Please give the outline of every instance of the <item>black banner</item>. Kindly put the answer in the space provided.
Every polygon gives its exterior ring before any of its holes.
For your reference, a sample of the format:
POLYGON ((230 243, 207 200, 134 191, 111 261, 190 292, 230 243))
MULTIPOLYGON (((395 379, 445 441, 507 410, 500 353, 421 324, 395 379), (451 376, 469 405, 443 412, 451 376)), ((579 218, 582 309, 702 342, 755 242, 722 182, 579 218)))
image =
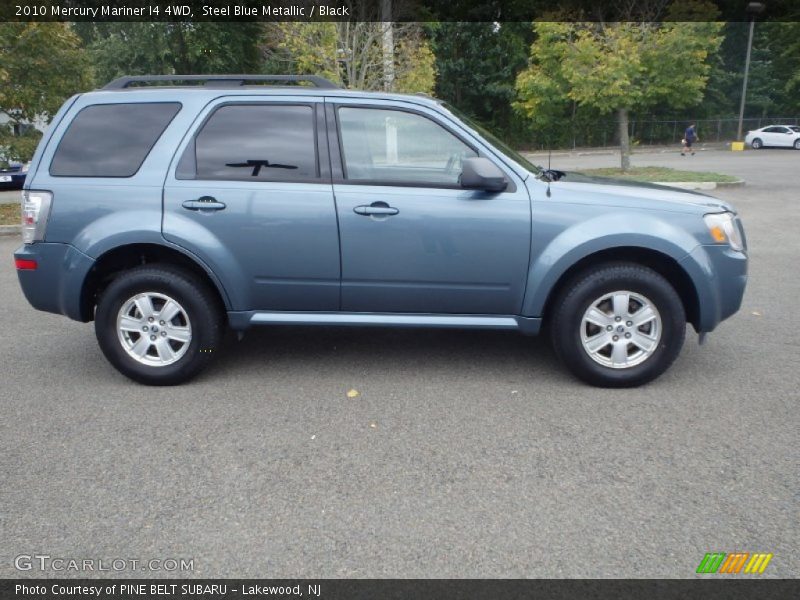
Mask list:
POLYGON ((194 599, 217 600, 262 599, 327 600, 410 600, 414 599, 457 600, 509 600, 534 598, 538 600, 596 598, 650 600, 699 598, 706 600, 727 600, 743 598, 779 600, 800 597, 799 580, 713 579, 690 580, 415 580, 407 579, 392 580, 378 579, 348 580, 245 580, 235 579, 201 580, 50 579, 4 580, 0 581, 0 596, 4 599, 73 600, 93 598, 107 600, 183 600, 194 599))
POLYGON ((501 22, 542 20, 569 21, 749 21, 755 11, 758 19, 792 21, 800 21, 800 4, 794 0, 762 0, 756 12, 747 0, 705 0, 701 2, 686 0, 639 0, 635 2, 591 0, 172 0, 4 0, 0 4, 0 21, 71 21, 76 22, 135 21, 191 22, 196 21, 397 21, 478 21, 501 22))

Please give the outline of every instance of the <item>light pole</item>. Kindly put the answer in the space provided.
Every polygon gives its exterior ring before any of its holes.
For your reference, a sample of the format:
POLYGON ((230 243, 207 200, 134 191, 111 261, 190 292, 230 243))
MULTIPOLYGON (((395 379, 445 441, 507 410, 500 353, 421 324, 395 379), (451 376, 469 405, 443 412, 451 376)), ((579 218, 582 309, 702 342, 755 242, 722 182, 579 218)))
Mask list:
POLYGON ((737 140, 742 140, 743 121, 750 63, 754 26, 756 15, 762 12, 766 6, 760 2, 750 2, 747 6, 746 10, 750 15, 750 22, 744 75, 742 93, 741 97, 737 133, 737 140))

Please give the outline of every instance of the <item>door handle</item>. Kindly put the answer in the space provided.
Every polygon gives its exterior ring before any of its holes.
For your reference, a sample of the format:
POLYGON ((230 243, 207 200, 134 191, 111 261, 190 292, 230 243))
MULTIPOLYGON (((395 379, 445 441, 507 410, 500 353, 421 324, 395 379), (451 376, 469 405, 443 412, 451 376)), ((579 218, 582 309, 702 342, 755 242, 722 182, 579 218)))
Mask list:
POLYGON ((380 201, 372 203, 371 205, 363 205, 354 207, 353 211, 357 214, 367 216, 391 216, 399 213, 399 209, 389 206, 387 203, 380 201))
POLYGON ((226 209, 226 204, 218 201, 214 198, 209 196, 204 196, 196 200, 188 200, 183 202, 182 205, 185 209, 196 211, 216 211, 226 209))

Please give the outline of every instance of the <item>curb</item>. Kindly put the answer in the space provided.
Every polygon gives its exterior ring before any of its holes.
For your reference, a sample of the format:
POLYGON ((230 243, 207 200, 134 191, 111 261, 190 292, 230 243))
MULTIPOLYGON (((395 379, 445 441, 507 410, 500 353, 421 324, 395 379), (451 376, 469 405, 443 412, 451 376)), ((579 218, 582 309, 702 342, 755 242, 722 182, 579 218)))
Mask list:
POLYGON ((742 187, 746 184, 745 180, 739 179, 739 180, 732 182, 721 182, 717 183, 717 187, 742 187))
POLYGON ((0 236, 4 236, 19 235, 21 234, 21 225, 14 225, 12 226, 0 226, 0 236))
MULTIPOLYGON (((553 150, 551 154, 553 158, 559 156, 577 157, 603 155, 619 155, 619 147, 614 147, 609 147, 563 149, 553 150)), ((631 155, 663 154, 680 153, 680 145, 664 146, 646 146, 640 146, 631 150, 631 155)), ((730 143, 720 143, 719 144, 713 143, 706 145, 696 147, 697 152, 712 151, 730 151, 730 143)), ((548 151, 537 149, 535 150, 526 150, 518 151, 524 156, 530 156, 539 158, 548 156, 548 151)))
POLYGON ((657 185, 659 185, 689 190, 703 190, 707 191, 716 189, 718 187, 741 187, 745 185, 745 181, 741 179, 733 182, 651 182, 657 185))

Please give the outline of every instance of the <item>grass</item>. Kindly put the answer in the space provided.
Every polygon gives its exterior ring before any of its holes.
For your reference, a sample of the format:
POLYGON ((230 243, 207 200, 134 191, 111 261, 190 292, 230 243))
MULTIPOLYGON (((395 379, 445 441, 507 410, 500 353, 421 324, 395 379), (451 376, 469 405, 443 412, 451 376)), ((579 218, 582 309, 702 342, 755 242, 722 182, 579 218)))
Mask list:
POLYGON ((633 181, 652 182, 708 182, 725 183, 739 181, 736 177, 719 173, 699 171, 686 171, 662 167, 648 166, 644 167, 632 167, 625 172, 618 168, 602 168, 583 170, 579 172, 590 175, 619 178, 633 181))
POLYGON ((13 203, 9 204, 0 204, 0 226, 7 225, 19 225, 21 221, 20 208, 19 203, 13 203))

